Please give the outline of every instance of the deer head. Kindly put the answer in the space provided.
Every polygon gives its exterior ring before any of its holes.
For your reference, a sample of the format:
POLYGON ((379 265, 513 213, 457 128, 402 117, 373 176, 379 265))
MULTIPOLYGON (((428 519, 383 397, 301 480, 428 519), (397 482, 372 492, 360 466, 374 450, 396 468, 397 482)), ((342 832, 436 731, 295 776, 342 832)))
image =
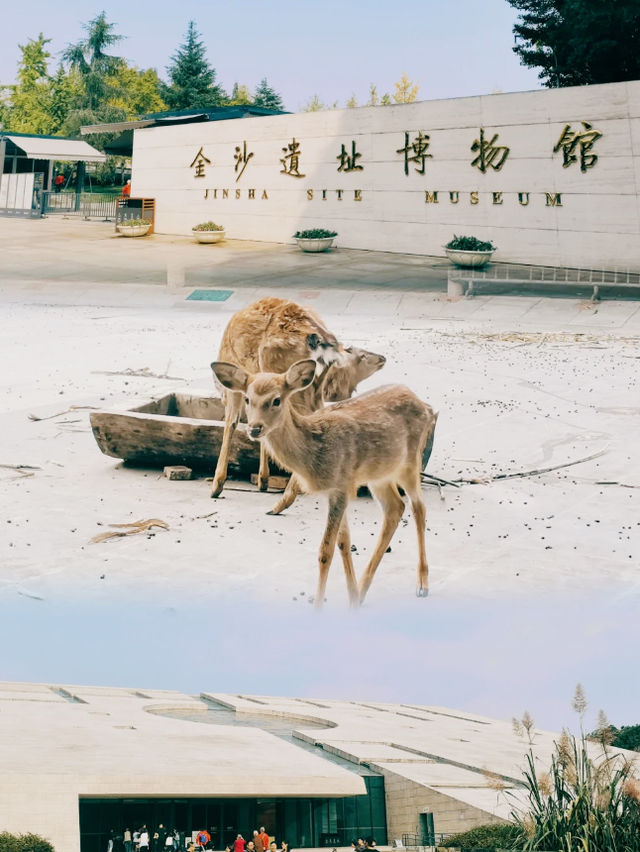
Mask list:
POLYGON ((254 441, 264 437, 281 423, 287 405, 287 401, 291 396, 312 384, 316 370, 316 361, 309 359, 295 362, 284 374, 266 373, 251 375, 237 365, 224 362, 212 362, 211 367, 218 380, 225 388, 244 394, 249 437, 254 441))

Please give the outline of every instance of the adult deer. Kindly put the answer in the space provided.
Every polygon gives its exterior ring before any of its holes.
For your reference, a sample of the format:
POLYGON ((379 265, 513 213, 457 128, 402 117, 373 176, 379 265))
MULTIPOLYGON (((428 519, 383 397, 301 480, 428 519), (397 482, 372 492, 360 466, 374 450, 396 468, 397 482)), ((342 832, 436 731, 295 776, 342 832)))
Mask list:
MULTIPOLYGON (((252 373, 263 371, 284 371, 297 360, 310 358, 316 361, 318 374, 311 387, 298 396, 296 403, 301 410, 313 410, 323 404, 323 399, 341 399, 351 394, 357 383, 380 368, 386 362, 383 357, 357 349, 344 349, 337 339, 311 309, 302 307, 291 301, 277 298, 264 298, 234 314, 224 331, 219 354, 220 360, 232 361, 252 373)), ((231 440, 244 407, 243 394, 225 390, 225 423, 220 452, 213 480, 212 497, 219 497, 226 481, 231 440)), ((260 490, 267 490, 269 471, 267 450, 261 446, 258 482, 260 490)))
POLYGON ((305 490, 312 493, 326 493, 328 497, 328 518, 319 553, 319 574, 315 602, 316 608, 323 605, 328 573, 337 542, 342 557, 350 602, 355 606, 364 600, 378 566, 402 517, 404 505, 398 486, 407 493, 411 502, 418 537, 418 597, 428 594, 428 569, 425 546, 425 526, 426 512, 421 492, 421 475, 424 454, 430 451, 437 414, 405 386, 387 386, 307 414, 301 414, 292 403, 295 396, 313 383, 316 367, 314 360, 297 361, 284 373, 260 373, 253 375, 233 363, 214 362, 211 366, 221 384, 234 392, 243 394, 247 412, 249 437, 263 442, 277 463, 294 472, 305 490), (358 587, 352 562, 350 536, 346 513, 348 503, 361 484, 366 484, 383 508, 383 525, 373 554, 358 587))

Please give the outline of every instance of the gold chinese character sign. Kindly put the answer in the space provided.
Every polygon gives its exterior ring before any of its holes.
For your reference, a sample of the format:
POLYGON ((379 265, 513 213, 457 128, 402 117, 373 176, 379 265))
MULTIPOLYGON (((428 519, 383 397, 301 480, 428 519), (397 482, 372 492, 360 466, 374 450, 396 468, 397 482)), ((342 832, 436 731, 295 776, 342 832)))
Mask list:
POLYGON ((343 143, 341 146, 341 152, 336 158, 340 164, 337 170, 340 172, 345 172, 362 171, 364 167, 356 162, 362 156, 356 149, 356 142, 352 140, 351 147, 351 154, 349 155, 343 143))
POLYGON ((246 140, 244 140, 242 148, 236 145, 234 157, 236 161, 234 169, 238 173, 236 179, 236 183, 242 175, 250 159, 254 156, 253 152, 248 153, 246 140))
POLYGON ((430 135, 423 135, 422 131, 419 131, 413 142, 410 142, 410 134, 405 131, 405 144, 403 148, 397 149, 396 153, 404 155, 404 167, 405 175, 409 175, 409 162, 418 163, 421 165, 415 168, 416 172, 422 175, 425 175, 426 158, 430 158, 434 155, 426 153, 430 144, 430 135))
POLYGON ((298 178, 302 178, 306 176, 299 171, 301 152, 300 143, 292 137, 292 142, 282 149, 285 156, 279 160, 283 166, 281 173, 298 178))
POLYGON ((212 162, 203 154, 203 148, 202 146, 190 166, 190 168, 195 168, 195 172, 194 177, 197 178, 205 177, 205 168, 206 164, 210 164, 212 162))
POLYGON ((563 168, 567 168, 573 163, 580 159, 580 168, 583 173, 595 165, 598 159, 598 155, 590 152, 596 142, 603 134, 593 129, 592 125, 583 121, 583 132, 572 131, 570 124, 565 125, 560 137, 553 150, 556 154, 561 148, 563 155, 563 168))
POLYGON ((505 146, 496 146, 495 143, 498 137, 498 133, 494 134, 490 141, 486 141, 484 134, 484 128, 480 128, 480 138, 475 140, 470 149, 478 152, 477 157, 471 163, 472 166, 477 166, 482 173, 485 173, 489 167, 497 171, 501 169, 505 162, 510 152, 509 148, 505 146))

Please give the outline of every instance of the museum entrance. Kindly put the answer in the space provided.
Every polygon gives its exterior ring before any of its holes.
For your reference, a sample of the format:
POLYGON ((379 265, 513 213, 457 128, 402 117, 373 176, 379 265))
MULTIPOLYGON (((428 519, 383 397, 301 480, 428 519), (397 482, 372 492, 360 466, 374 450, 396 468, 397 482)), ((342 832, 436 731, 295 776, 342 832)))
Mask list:
MULTIPOLYGON (((81 852, 106 852, 111 831, 115 839, 113 852, 124 852, 122 837, 125 829, 136 830, 146 825, 151 837, 160 826, 180 832, 181 850, 203 828, 211 835, 211 849, 222 850, 232 844, 239 832, 248 841, 252 836, 253 830, 265 826, 267 834, 275 838, 278 844, 285 839, 293 848, 347 846, 355 836, 375 837, 378 843, 386 843, 386 826, 384 778, 372 775, 364 777, 367 795, 341 798, 122 798, 80 798, 79 805, 81 852)), ((164 852, 152 846, 150 852, 164 852)))

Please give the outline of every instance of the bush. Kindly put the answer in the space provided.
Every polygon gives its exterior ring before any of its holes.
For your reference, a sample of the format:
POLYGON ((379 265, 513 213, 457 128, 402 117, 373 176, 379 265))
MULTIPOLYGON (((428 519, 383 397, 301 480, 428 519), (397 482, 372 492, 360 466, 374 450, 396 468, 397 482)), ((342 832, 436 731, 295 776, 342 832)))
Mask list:
POLYGON ((323 229, 317 228, 319 229, 310 229, 301 231, 297 231, 294 235, 294 239, 315 239, 332 238, 337 236, 337 232, 330 230, 323 229))
POLYGON ((0 852, 54 852, 54 847, 49 841, 38 835, 29 833, 20 835, 14 835, 3 831, 0 835, 0 852))
POLYGON ((521 836, 521 832, 517 826, 511 823, 493 823, 476 827, 465 832, 448 837, 438 844, 442 847, 456 847, 466 850, 478 850, 511 849, 518 848, 516 844, 521 836))
POLYGON ((471 236, 455 236, 450 242, 446 244, 445 248, 454 250, 465 251, 491 251, 495 250, 495 246, 491 242, 479 240, 478 238, 471 236))
POLYGON ((118 224, 119 227, 128 226, 135 226, 152 225, 151 220, 146 219, 142 218, 133 218, 120 221, 118 224))
POLYGON ((194 226, 192 230, 197 231, 213 232, 224 231, 225 229, 223 225, 218 225, 212 221, 208 221, 194 226))

